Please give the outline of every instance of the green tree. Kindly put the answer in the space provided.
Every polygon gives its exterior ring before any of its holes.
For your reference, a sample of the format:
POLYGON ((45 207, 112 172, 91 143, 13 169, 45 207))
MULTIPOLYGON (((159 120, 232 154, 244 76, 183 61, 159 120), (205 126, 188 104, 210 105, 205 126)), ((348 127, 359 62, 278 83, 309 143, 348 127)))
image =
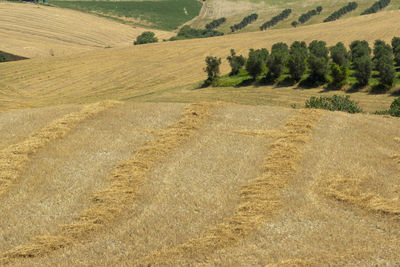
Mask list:
POLYGON ((207 73, 208 77, 206 81, 206 83, 210 84, 218 78, 220 74, 220 70, 221 58, 219 58, 211 56, 207 56, 205 61, 206 63, 206 68, 203 70, 207 73))
POLYGON ((371 77, 372 67, 372 61, 370 57, 371 56, 365 55, 357 59, 356 57, 356 59, 354 63, 355 72, 354 74, 357 80, 359 85, 362 86, 368 85, 369 78, 371 77))
POLYGON ((375 69, 379 71, 381 68, 380 64, 388 61, 386 60, 381 60, 381 58, 386 57, 393 58, 393 52, 391 46, 385 43, 384 41, 380 40, 376 40, 374 44, 374 48, 373 52, 374 54, 373 61, 375 68, 375 69))
POLYGON ((227 57, 227 59, 231 67, 231 70, 230 75, 237 75, 242 67, 245 65, 246 61, 246 60, 242 55, 238 56, 237 57, 236 53, 234 49, 231 49, 231 55, 227 57))
POLYGON ((138 36, 136 42, 135 40, 134 45, 145 44, 149 43, 153 43, 158 42, 158 40, 155 36, 154 32, 147 31, 138 36))
POLYGON ((310 53, 308 59, 308 63, 310 70, 310 79, 314 82, 326 82, 326 76, 328 73, 329 68, 328 67, 329 59, 328 55, 329 51, 324 41, 317 41, 315 40, 310 43, 309 48, 310 53))
POLYGON ((349 74, 349 73, 348 69, 346 65, 343 65, 341 66, 335 63, 332 63, 331 66, 331 74, 333 79, 330 85, 336 89, 340 89, 346 84, 349 74))
POLYGON ((391 88, 393 85, 396 73, 394 69, 393 62, 393 58, 388 56, 384 56, 378 59, 378 64, 376 64, 380 67, 378 68, 379 76, 381 84, 385 86, 387 88, 391 88))
POLYGON ((265 52, 263 52, 259 50, 250 49, 249 55, 246 64, 246 69, 248 73, 252 76, 255 81, 257 77, 262 74, 266 71, 265 56, 265 52))
POLYGON ((333 62, 340 66, 344 66, 348 64, 349 58, 349 54, 346 48, 342 42, 338 42, 335 46, 330 47, 330 55, 333 62))
POLYGON ((305 42, 294 41, 290 47, 288 63, 287 64, 291 78, 295 80, 295 81, 299 81, 305 72, 306 70, 308 52, 307 47, 305 42))
POLYGON ((358 41, 353 41, 350 45, 350 51, 351 59, 353 63, 358 59, 364 56, 370 56, 372 51, 371 50, 367 41, 363 40, 365 41, 356 40, 358 41))
POLYGON ((287 44, 281 42, 273 45, 271 50, 271 54, 268 60, 267 65, 269 69, 269 71, 268 75, 274 79, 275 79, 282 75, 284 68, 287 64, 287 63, 289 56, 289 50, 287 44))
POLYGON ((394 37, 392 40, 391 44, 392 44, 393 51, 395 63, 399 66, 400 66, 400 37, 394 37))

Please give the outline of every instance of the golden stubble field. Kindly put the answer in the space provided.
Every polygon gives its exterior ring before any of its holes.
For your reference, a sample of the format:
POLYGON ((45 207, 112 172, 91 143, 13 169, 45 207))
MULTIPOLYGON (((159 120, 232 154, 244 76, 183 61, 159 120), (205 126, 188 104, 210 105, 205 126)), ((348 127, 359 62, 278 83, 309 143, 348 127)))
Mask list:
MULTIPOLYGON (((260 87, 194 90, 194 84, 204 79, 203 62, 206 55, 226 56, 232 47, 245 54, 249 48, 270 47, 274 42, 285 41, 322 39, 331 44, 340 41, 348 43, 356 39, 374 40, 380 38, 388 41, 399 33, 399 11, 385 13, 296 29, 280 30, 207 39, 153 44, 129 48, 88 52, 62 57, 43 58, 0 64, 0 226, 0 265, 11 266, 342 266, 400 265, 400 119, 368 114, 351 115, 346 113, 287 108, 292 103, 303 103, 309 96, 322 94, 321 89, 305 90, 289 88, 260 87)), ((394 98, 388 95, 371 95, 362 92, 351 95, 368 111, 386 108, 394 98)), ((222 71, 229 71, 225 63, 222 71)))
MULTIPOLYGON (((67 9, 56 8, 49 6, 26 3, 20 3, 0 2, 0 39, 2 40, 0 44, 0 51, 4 51, 29 58, 72 55, 76 53, 95 50, 102 50, 106 48, 117 47, 127 47, 132 45, 137 36, 148 29, 126 25, 92 15, 67 9)), ((172 37, 175 33, 155 30, 152 30, 159 39, 167 39, 172 37)))
MULTIPOLYGON (((169 42, 137 46, 124 49, 106 49, 62 57, 40 58, 19 62, 4 63, 0 65, 1 86, 2 90, 0 97, 0 109, 24 107, 45 106, 52 104, 83 103, 93 102, 105 99, 126 100, 138 100, 143 97, 148 98, 156 97, 171 89, 200 82, 206 78, 203 69, 205 65, 204 60, 207 55, 214 55, 224 58, 229 54, 229 50, 234 47, 238 52, 247 54, 249 48, 270 47, 273 43, 283 41, 290 43, 296 40, 303 40, 309 42, 315 39, 325 40, 330 45, 342 40, 347 44, 354 40, 363 39, 373 42, 377 38, 389 41, 400 33, 400 11, 390 11, 377 14, 342 20, 335 22, 308 26, 295 29, 274 30, 262 32, 238 34, 213 38, 191 40, 176 42, 169 42)), ((382 107, 386 108, 393 99, 387 96, 376 96, 376 100, 386 102, 382 107)), ((189 90, 191 102, 204 93, 200 90, 194 91, 189 90)), ((221 71, 226 74, 229 70, 225 59, 221 71)), ((181 94, 176 94, 175 98, 178 102, 181 94)))

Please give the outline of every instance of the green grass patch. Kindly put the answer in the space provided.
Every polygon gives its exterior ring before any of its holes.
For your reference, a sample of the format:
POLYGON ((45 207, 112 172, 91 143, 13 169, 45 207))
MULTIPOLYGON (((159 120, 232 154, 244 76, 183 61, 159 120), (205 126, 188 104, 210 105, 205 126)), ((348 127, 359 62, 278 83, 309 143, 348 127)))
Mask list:
POLYGON ((130 22, 121 18, 133 18, 145 22, 150 23, 152 28, 164 30, 174 30, 179 26, 195 17, 199 14, 202 4, 196 0, 164 0, 162 1, 142 1, 138 2, 126 1, 52 1, 48 2, 55 6, 77 10, 89 13, 101 13, 103 17, 108 17, 125 23, 132 24, 141 25, 140 23, 130 22))
POLYGON ((332 95, 334 96, 328 97, 312 97, 308 100, 306 101, 305 106, 307 108, 323 109, 333 111, 342 111, 350 113, 358 113, 362 112, 362 110, 358 105, 358 103, 350 99, 350 96, 332 95))
POLYGON ((233 76, 227 75, 221 76, 216 82, 215 86, 218 87, 228 87, 241 85, 242 84, 247 82, 245 81, 250 81, 252 78, 245 69, 241 69, 239 73, 239 74, 233 76))

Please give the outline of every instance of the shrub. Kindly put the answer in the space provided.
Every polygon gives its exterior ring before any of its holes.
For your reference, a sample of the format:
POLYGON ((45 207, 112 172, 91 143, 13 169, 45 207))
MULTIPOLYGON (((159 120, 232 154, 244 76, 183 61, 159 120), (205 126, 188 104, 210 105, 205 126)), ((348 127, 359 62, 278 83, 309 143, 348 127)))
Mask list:
POLYGON ((400 117, 400 97, 399 97, 395 99, 392 103, 389 110, 389 114, 396 117, 400 117))
POLYGON ((348 69, 346 65, 339 66, 338 64, 334 63, 331 66, 331 74, 333 79, 330 85, 334 88, 336 89, 340 89, 346 84, 349 74, 348 69))
POLYGON ((258 14, 254 13, 246 17, 238 24, 236 24, 230 27, 232 32, 237 31, 235 30, 240 30, 247 26, 249 24, 257 20, 258 18, 258 14))
POLYGON ((391 42, 394 56, 394 60, 398 66, 399 64, 400 66, 400 37, 394 37, 391 42))
POLYGON ((211 56, 207 56, 205 61, 206 63, 206 68, 203 70, 207 73, 208 77, 205 83, 206 84, 210 84, 219 77, 220 73, 220 70, 221 58, 219 58, 211 56))
POLYGON ((269 57, 267 65, 269 69, 269 73, 268 73, 271 78, 278 78, 283 72, 284 68, 287 64, 288 59, 289 55, 289 52, 287 44, 280 42, 282 43, 277 43, 272 46, 271 53, 270 57, 269 57))
POLYGON ((330 55, 333 62, 340 66, 345 66, 348 64, 349 58, 349 54, 346 48, 342 42, 338 42, 335 46, 330 47, 330 55))
POLYGON ((285 9, 278 15, 274 17, 270 20, 264 23, 260 28, 261 32, 263 30, 265 30, 276 25, 279 21, 281 21, 285 19, 291 14, 292 10, 290 9, 285 9))
POLYGON ((246 60, 242 55, 238 56, 237 57, 236 53, 234 49, 231 49, 231 55, 227 57, 227 59, 231 67, 231 71, 230 75, 237 75, 242 67, 245 65, 246 61, 246 60))
POLYGON ((367 55, 365 55, 355 60, 354 65, 355 72, 354 74, 358 82, 359 86, 363 86, 368 85, 369 78, 371 77, 372 67, 372 63, 371 58, 367 55))
POLYGON ((298 26, 298 22, 296 21, 294 21, 290 24, 294 27, 297 27, 298 26))
POLYGON ((208 30, 212 30, 218 27, 222 24, 226 22, 226 18, 224 17, 214 20, 211 22, 205 25, 205 28, 208 30))
POLYGON ((358 105, 358 103, 352 100, 351 101, 349 96, 332 95, 334 96, 330 97, 312 97, 308 100, 306 101, 305 106, 306 108, 327 109, 325 110, 336 111, 344 111, 350 113, 358 113, 362 112, 362 110, 358 105))
POLYGON ((292 79, 296 80, 294 81, 299 81, 305 72, 306 71, 306 67, 308 52, 307 47, 305 42, 303 42, 295 41, 290 47, 288 63, 289 72, 292 79))
POLYGON ((361 13, 361 15, 363 15, 375 13, 383 9, 389 5, 391 1, 389 0, 380 0, 376 2, 370 7, 361 13))
POLYGON ((154 32, 147 31, 138 36, 136 41, 134 41, 134 45, 144 44, 149 43, 153 43, 158 42, 158 40, 155 36, 154 32))
POLYGON ((218 31, 205 29, 194 29, 187 25, 184 25, 179 31, 177 35, 177 36, 170 38, 170 41, 199 38, 205 38, 224 35, 223 33, 218 31))
POLYGON ((350 2, 349 4, 334 12, 327 18, 324 21, 324 22, 328 22, 333 21, 338 19, 342 16, 349 12, 353 11, 354 10, 358 7, 358 4, 355 2, 350 2))
POLYGON ((249 55, 246 64, 246 69, 248 73, 252 76, 255 81, 259 75, 263 74, 266 70, 266 61, 268 58, 268 51, 265 49, 258 50, 250 49, 249 55))

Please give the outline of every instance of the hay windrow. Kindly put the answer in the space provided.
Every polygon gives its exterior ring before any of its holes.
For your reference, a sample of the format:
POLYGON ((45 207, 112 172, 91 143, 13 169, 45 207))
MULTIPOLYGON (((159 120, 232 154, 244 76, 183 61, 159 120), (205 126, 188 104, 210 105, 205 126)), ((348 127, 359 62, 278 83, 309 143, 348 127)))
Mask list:
POLYGON ((145 182, 147 173, 152 167, 166 156, 178 146, 184 142, 191 136, 206 122, 210 115, 210 109, 218 105, 214 103, 202 103, 198 104, 191 104, 186 107, 181 119, 171 125, 165 130, 159 131, 156 138, 145 142, 135 153, 131 158, 116 165, 110 176, 110 186, 93 194, 91 205, 88 209, 83 211, 80 216, 73 223, 61 225, 58 231, 53 235, 36 237, 29 243, 14 248, 4 253, 0 257, 0 263, 8 263, 14 259, 39 256, 69 245, 78 240, 85 238, 91 233, 99 230, 114 221, 123 211, 127 203, 136 198, 139 187, 145 182))
POLYGON ((388 215, 394 216, 400 220, 400 199, 398 198, 388 199, 383 197, 378 194, 370 192, 365 192, 365 189, 362 188, 362 185, 367 178, 357 177, 344 177, 336 175, 327 180, 326 185, 323 185, 325 195, 334 199, 348 203, 354 205, 372 212, 376 212, 388 215))
POLYGON ((30 135, 26 139, 19 143, 11 145, 0 151, 0 196, 4 194, 13 184, 17 182, 22 172, 33 154, 50 142, 63 137, 66 135, 81 122, 115 105, 118 102, 105 101, 99 103, 91 104, 86 106, 79 111, 68 114, 63 117, 52 122, 40 130, 30 135))
POLYGON ((317 123, 320 117, 321 111, 313 110, 301 110, 276 133, 277 140, 271 146, 271 150, 265 160, 264 171, 262 175, 251 181, 241 189, 241 202, 232 217, 227 218, 220 224, 206 232, 203 236, 192 239, 185 243, 175 247, 154 252, 143 258, 135 261, 135 264, 140 266, 155 265, 161 266, 166 265, 175 265, 185 258, 204 258, 209 254, 216 250, 229 246, 242 239, 252 231, 266 221, 272 216, 277 213, 282 205, 280 190, 286 187, 290 182, 291 178, 296 172, 296 168, 302 157, 302 148, 305 138, 311 135, 313 126, 317 123))

